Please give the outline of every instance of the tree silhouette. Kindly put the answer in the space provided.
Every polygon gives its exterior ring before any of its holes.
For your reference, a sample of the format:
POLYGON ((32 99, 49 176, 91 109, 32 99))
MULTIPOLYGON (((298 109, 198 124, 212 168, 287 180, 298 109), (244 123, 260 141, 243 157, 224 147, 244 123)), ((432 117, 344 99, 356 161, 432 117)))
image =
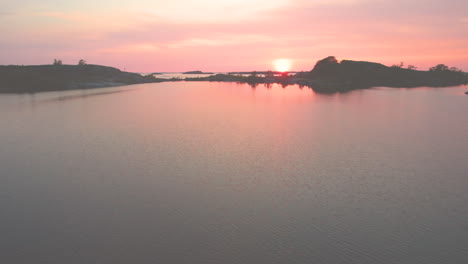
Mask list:
POLYGON ((439 64, 435 66, 430 68, 429 71, 437 71, 435 72, 449 71, 449 67, 444 64, 439 64))
POLYGON ((273 77, 274 75, 274 73, 270 70, 265 73, 265 77, 273 77))
POLYGON ((83 66, 87 64, 87 62, 85 60, 81 59, 80 59, 78 63, 78 65, 83 66))
POLYGON ((63 64, 62 61, 63 60, 55 59, 54 60, 53 66, 54 65, 62 65, 63 64))

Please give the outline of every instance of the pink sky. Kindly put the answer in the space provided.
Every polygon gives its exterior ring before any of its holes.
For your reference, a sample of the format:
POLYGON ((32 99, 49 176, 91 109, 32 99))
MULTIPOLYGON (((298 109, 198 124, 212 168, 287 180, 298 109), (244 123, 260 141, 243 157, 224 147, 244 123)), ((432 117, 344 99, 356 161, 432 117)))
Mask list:
POLYGON ((310 70, 317 60, 333 54, 339 59, 365 60, 379 62, 388 65, 404 62, 425 69, 441 62, 468 71, 468 1, 464 0, 372 0, 198 0, 181 0, 169 2, 165 0, 105 0, 99 1, 21 0, 3 4, 0 10, 0 64, 50 64, 54 58, 62 59, 65 64, 76 64, 79 59, 85 59, 88 63, 112 66, 129 71, 144 72, 201 70, 208 71, 240 71, 273 69, 273 60, 283 58, 292 59, 292 70, 310 70))

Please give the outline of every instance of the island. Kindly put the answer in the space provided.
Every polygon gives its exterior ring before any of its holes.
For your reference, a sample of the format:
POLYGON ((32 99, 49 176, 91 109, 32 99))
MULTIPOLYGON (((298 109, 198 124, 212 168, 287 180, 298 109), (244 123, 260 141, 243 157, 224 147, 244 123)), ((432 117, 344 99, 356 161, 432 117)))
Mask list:
POLYGON ((294 74, 284 73, 278 76, 272 72, 266 72, 265 76, 260 76, 255 72, 248 76, 244 76, 231 74, 218 74, 206 77, 190 78, 185 78, 186 81, 207 81, 234 82, 247 83, 252 85, 278 83, 284 86, 295 84, 312 88, 315 92, 322 93, 328 93, 345 92, 358 89, 365 89, 373 87, 396 87, 400 88, 427 87, 444 87, 462 85, 468 84, 468 74, 461 71, 455 68, 449 68, 442 64, 437 65, 428 71, 421 71, 413 69, 407 69, 400 66, 393 66, 389 67, 379 63, 363 61, 342 60, 340 63, 334 56, 329 56, 317 62, 312 70, 305 72, 298 72, 294 74))
POLYGON ((317 62, 311 72, 297 73, 295 77, 300 83, 302 78, 304 82, 320 91, 329 92, 344 91, 382 86, 387 87, 407 88, 427 86, 428 87, 443 87, 461 85, 466 85, 468 82, 468 75, 457 68, 450 68, 442 64, 439 64, 433 67, 428 71, 420 71, 413 69, 403 68, 397 65, 389 67, 379 63, 362 61, 342 60, 340 63, 334 56, 330 56, 317 62))
POLYGON ((103 65, 48 65, 26 66, 0 66, 0 92, 7 93, 30 93, 46 91, 69 90, 78 89, 109 87, 145 83, 166 81, 163 79, 158 79, 151 75, 145 76, 135 73, 125 72, 115 68, 104 66, 103 65))
POLYGON ((95 65, 50 65, 28 66, 0 66, 0 92, 9 93, 30 93, 48 91, 94 88, 146 83, 165 82, 190 81, 227 82, 247 83, 255 87, 259 84, 270 84, 277 83, 283 86, 292 85, 298 85, 302 87, 308 87, 319 93, 326 93, 347 92, 353 90, 374 87, 399 87, 403 88, 420 87, 442 87, 468 84, 468 74, 455 68, 450 68, 442 64, 436 65, 428 71, 422 71, 394 66, 389 67, 382 64, 373 62, 345 60, 339 61, 332 55, 317 62, 312 70, 308 71, 295 73, 266 71, 262 72, 250 72, 250 75, 234 74, 217 74, 198 71, 185 72, 184 74, 213 74, 209 76, 179 78, 157 78, 151 74, 146 76, 140 74, 121 71, 111 67, 95 65))
POLYGON ((205 72, 197 70, 198 71, 191 71, 181 73, 183 74, 204 74, 208 75, 213 74, 215 73, 209 72, 205 72))

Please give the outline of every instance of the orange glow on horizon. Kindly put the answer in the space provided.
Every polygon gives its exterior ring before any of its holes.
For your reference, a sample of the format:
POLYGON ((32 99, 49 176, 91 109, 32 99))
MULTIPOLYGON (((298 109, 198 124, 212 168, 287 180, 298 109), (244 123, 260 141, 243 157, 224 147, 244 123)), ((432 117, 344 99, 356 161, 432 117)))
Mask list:
POLYGON ((289 59, 277 59, 273 61, 273 64, 276 71, 282 72, 286 72, 290 70, 292 65, 292 61, 289 59))

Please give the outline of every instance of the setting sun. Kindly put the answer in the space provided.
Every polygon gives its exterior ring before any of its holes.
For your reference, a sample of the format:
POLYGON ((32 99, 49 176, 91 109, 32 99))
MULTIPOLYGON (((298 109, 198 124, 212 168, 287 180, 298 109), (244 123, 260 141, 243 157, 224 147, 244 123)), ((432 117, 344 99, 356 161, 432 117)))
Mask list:
POLYGON ((292 65, 292 61, 289 59, 277 59, 273 61, 274 69, 280 72, 284 72, 289 71, 292 65))

